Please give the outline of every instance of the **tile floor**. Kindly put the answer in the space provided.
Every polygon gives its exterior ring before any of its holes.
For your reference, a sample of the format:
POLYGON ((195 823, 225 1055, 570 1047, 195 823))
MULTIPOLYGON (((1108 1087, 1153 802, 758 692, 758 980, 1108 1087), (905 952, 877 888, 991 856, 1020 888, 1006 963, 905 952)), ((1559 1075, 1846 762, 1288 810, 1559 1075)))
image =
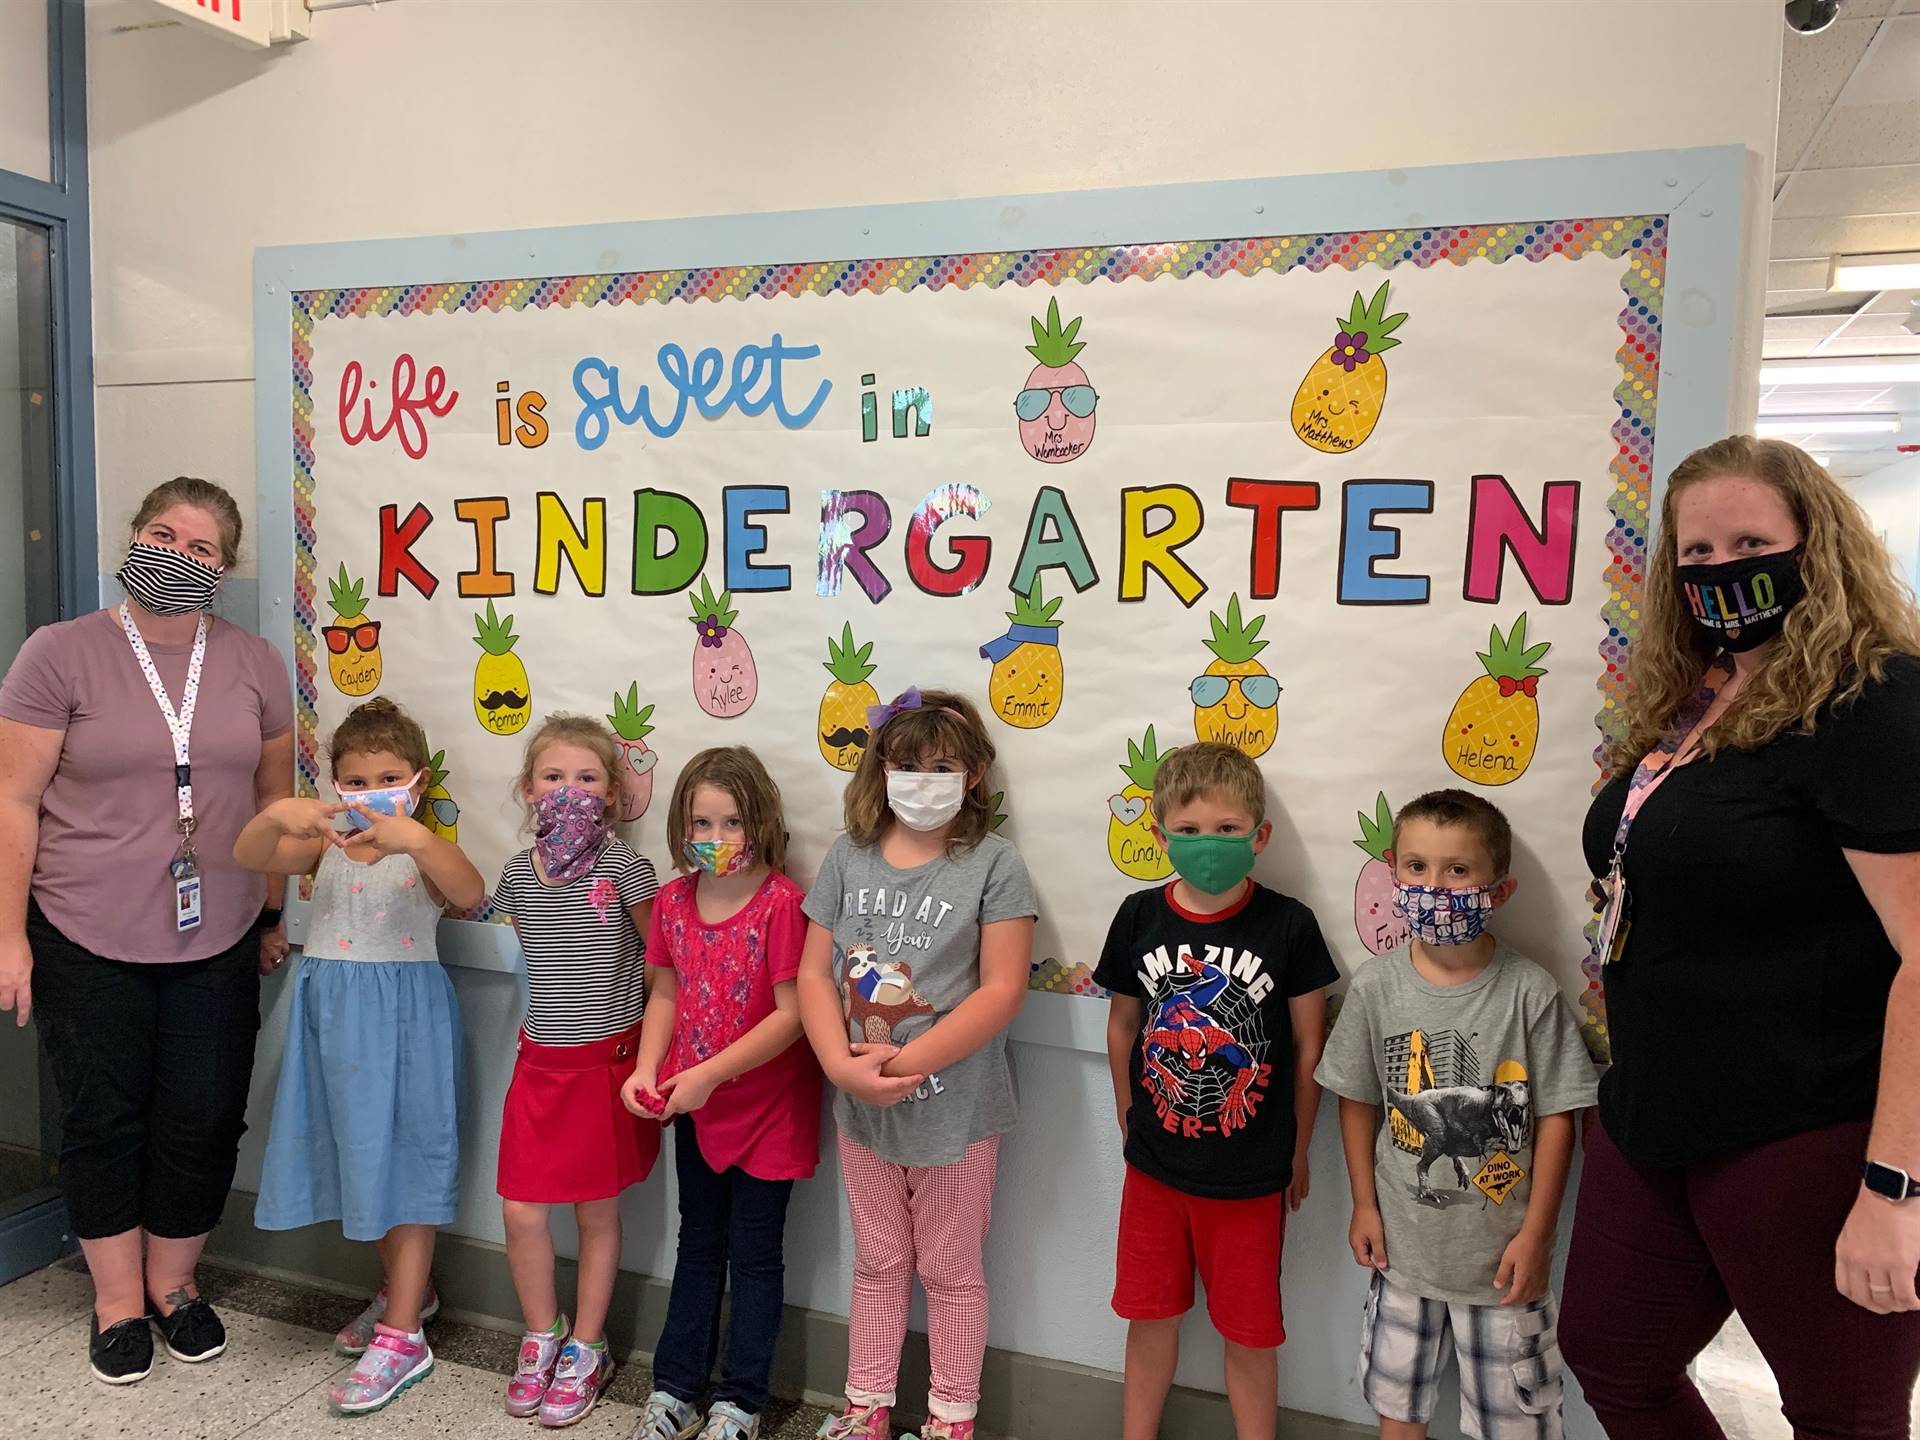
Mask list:
MULTIPOLYGON (((67 1261, 0 1287, 0 1365, 19 1375, 23 1351, 37 1347, 33 1368, 41 1389, 32 1406, 10 1405, 1 1431, 8 1440, 166 1436, 170 1440, 278 1440, 448 1436, 534 1440, 538 1427, 508 1418, 501 1407, 505 1376, 513 1369, 515 1342, 512 1336, 449 1322, 434 1322, 428 1333, 437 1358, 434 1375, 382 1412, 346 1424, 326 1411, 327 1387, 351 1364, 331 1352, 331 1333, 353 1313, 353 1303, 339 1297, 204 1265, 202 1289, 221 1312, 229 1333, 229 1353, 198 1367, 178 1364, 157 1345, 154 1371, 141 1384, 116 1388, 95 1382, 87 1367, 89 1281, 74 1261, 67 1261)), ((644 1364, 624 1367, 607 1396, 588 1419, 567 1433, 583 1440, 625 1440, 634 1431, 648 1378, 644 1364)), ((801 1440, 814 1434, 823 1412, 777 1400, 766 1414, 765 1440, 801 1440)))

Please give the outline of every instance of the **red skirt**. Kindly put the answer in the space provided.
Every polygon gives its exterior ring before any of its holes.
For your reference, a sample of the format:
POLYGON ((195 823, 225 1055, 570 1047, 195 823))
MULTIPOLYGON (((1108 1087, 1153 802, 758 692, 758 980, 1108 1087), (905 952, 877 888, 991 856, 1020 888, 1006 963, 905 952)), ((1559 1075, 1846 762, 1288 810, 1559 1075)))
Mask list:
POLYGON ((522 1032, 501 1122, 497 1190, 504 1199, 533 1203, 576 1203, 611 1198, 647 1177, 659 1155, 662 1129, 657 1122, 633 1116, 620 1101, 620 1089, 635 1065, 640 1025, 623 1033, 581 1045, 550 1046, 531 1041, 522 1032))

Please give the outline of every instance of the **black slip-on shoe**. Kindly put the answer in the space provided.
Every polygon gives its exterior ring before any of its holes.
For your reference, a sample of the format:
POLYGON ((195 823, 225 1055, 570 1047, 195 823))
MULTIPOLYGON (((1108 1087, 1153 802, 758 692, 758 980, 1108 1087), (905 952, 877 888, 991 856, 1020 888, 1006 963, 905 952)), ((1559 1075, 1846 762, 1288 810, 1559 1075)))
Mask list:
POLYGON ((119 1321, 101 1332, 96 1314, 90 1317, 89 1355, 91 1372, 96 1379, 109 1385, 129 1385, 145 1379, 151 1371, 153 1360, 153 1341, 145 1316, 119 1321))
POLYGON ((151 1316, 152 1324, 160 1330, 170 1357, 185 1363, 198 1363, 213 1359, 223 1353, 226 1346, 226 1333, 223 1323, 210 1305, 201 1298, 193 1298, 164 1317, 156 1313, 151 1316))

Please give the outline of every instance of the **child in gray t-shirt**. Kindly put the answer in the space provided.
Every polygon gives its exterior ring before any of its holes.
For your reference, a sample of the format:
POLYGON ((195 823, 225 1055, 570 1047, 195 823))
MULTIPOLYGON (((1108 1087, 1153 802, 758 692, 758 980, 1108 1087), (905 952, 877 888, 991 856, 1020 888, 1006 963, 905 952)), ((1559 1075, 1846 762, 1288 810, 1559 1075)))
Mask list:
POLYGON ((1486 1440, 1548 1440, 1560 1434, 1562 1377, 1549 1279, 1553 1241, 1575 1138, 1573 1112, 1596 1103, 1595 1074, 1571 1014, 1550 975, 1484 930, 1488 917, 1512 896, 1511 831, 1501 811, 1477 795, 1451 789, 1423 796, 1399 812, 1394 835, 1396 906, 1412 929, 1410 943, 1371 961, 1356 974, 1315 1078, 1338 1095, 1354 1208, 1349 1238, 1356 1262, 1375 1271, 1366 1304, 1359 1375, 1363 1396, 1384 1419, 1425 1425, 1432 1416, 1449 1330, 1460 1360, 1463 1429, 1486 1440))

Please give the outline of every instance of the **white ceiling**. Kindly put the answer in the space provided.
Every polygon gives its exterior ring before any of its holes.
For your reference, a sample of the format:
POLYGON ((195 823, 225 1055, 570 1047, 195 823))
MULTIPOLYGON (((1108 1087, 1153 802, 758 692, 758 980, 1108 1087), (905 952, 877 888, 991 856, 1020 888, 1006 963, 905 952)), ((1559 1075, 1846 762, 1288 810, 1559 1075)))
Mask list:
MULTIPOLYGON (((1920 250, 1920 0, 1843 0, 1839 20, 1817 36, 1786 33, 1764 342, 1765 359, 1920 355, 1920 336, 1904 328, 1918 291, 1827 292, 1828 263, 1834 254, 1920 250)), ((1830 455, 1835 474, 1860 475, 1898 459, 1895 444, 1920 444, 1920 384, 1852 388, 1762 387, 1762 417, 1792 412, 1902 414, 1903 430, 1891 435, 1794 437, 1815 453, 1830 455)))

